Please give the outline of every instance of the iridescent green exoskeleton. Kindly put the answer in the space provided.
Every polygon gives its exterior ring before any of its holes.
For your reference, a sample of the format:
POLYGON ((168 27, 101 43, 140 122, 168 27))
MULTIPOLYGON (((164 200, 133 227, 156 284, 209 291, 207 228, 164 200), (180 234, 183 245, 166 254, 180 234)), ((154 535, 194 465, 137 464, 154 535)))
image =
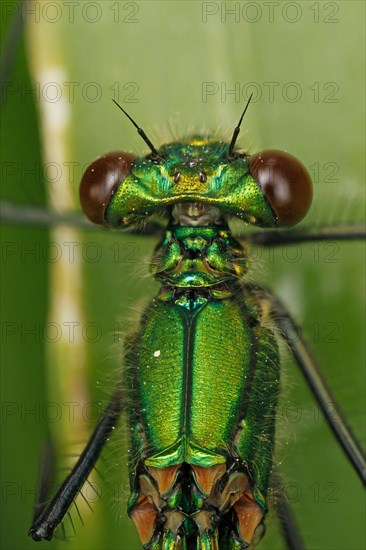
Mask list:
MULTIPOLYGON (((229 159, 229 144, 212 138, 195 136, 184 141, 161 147, 158 157, 151 156, 132 161, 127 177, 114 191, 105 213, 106 222, 113 227, 127 227, 164 210, 168 218, 168 225, 153 255, 151 271, 162 284, 161 291, 144 312, 139 329, 128 341, 127 352, 128 393, 133 403, 129 411, 131 497, 129 503, 129 514, 136 523, 143 544, 148 548, 245 548, 251 541, 266 512, 266 499, 273 455, 275 410, 279 386, 279 355, 273 331, 265 326, 265 314, 254 294, 243 286, 247 265, 246 253, 227 227, 227 216, 236 216, 251 224, 273 228, 278 222, 278 216, 258 181, 269 187, 274 184, 265 181, 269 165, 274 172, 298 172, 292 184, 304 199, 301 218, 310 204, 311 184, 304 168, 287 154, 276 152, 250 157, 238 153, 229 159)), ((282 187, 286 194, 282 210, 290 209, 291 193, 282 187)), ((116 159, 124 164, 124 157, 116 159)), ((90 192, 90 174, 87 181, 90 192)))
MULTIPOLYGON (((49 538, 92 468, 122 406, 128 409, 130 497, 128 511, 138 530, 143 547, 150 550, 241 549, 254 546, 262 537, 274 446, 276 405, 279 391, 280 370, 278 349, 272 326, 274 317, 285 318, 280 306, 264 290, 247 283, 248 252, 230 232, 228 221, 232 216, 257 227, 271 228, 295 225, 306 213, 311 203, 311 181, 305 167, 289 154, 278 151, 267 151, 250 156, 234 150, 238 127, 231 144, 210 136, 194 136, 156 148, 148 141, 153 153, 138 159, 127 153, 112 153, 99 158, 86 170, 81 185, 81 200, 84 211, 93 222, 121 229, 161 232, 151 263, 151 273, 161 284, 160 292, 145 309, 136 332, 128 336, 125 347, 125 378, 126 406, 117 392, 70 476, 49 506, 35 521, 30 533, 35 540, 49 538), (153 220, 166 220, 164 228, 153 220)), ((306 353, 294 339, 292 349, 303 369, 309 369, 308 382, 324 389, 311 371, 306 353)))

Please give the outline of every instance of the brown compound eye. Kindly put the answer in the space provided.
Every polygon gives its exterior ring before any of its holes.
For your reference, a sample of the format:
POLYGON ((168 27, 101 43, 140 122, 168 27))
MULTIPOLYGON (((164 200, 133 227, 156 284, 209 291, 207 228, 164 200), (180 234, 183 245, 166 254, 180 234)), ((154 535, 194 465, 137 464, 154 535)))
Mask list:
POLYGON ((104 215, 114 191, 117 185, 121 183, 131 172, 131 166, 135 158, 132 154, 121 152, 113 152, 100 157, 89 166, 84 173, 80 185, 80 202, 83 210, 87 217, 94 223, 104 225, 105 221, 104 215))
POLYGON ((277 226, 292 226, 299 222, 306 214, 310 206, 312 198, 312 184, 310 176, 306 168, 301 162, 291 155, 285 152, 276 150, 268 150, 253 155, 250 160, 250 172, 258 183, 263 193, 277 217, 278 221, 277 226))

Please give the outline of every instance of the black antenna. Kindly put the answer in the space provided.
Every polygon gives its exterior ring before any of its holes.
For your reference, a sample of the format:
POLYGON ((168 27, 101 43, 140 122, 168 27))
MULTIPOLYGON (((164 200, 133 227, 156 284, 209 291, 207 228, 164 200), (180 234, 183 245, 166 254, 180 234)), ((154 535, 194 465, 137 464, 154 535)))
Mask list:
POLYGON ((253 93, 252 93, 249 98, 237 126, 234 130, 233 134, 229 148, 228 154, 228 158, 232 158, 233 149, 234 149, 236 141, 240 131, 240 127, 245 114, 247 110, 253 95, 253 93))
POLYGON ((158 151, 147 136, 143 129, 138 126, 137 124, 127 112, 112 98, 112 100, 117 106, 125 115, 132 123, 136 128, 138 133, 142 138, 151 150, 153 154, 157 157, 161 157, 158 151))

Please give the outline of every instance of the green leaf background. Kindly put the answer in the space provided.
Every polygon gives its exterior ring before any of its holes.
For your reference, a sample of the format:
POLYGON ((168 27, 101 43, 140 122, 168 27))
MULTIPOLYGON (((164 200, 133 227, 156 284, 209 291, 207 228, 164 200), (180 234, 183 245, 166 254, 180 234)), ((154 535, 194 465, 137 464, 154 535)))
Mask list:
MULTIPOLYGON (((304 225, 327 223, 362 223, 364 214, 364 128, 365 114, 364 3, 356 1, 326 2, 189 2, 175 1, 111 2, 107 1, 75 3, 73 10, 67 2, 29 2, 23 18, 25 25, 12 69, 5 85, 1 127, 2 198, 24 204, 42 205, 49 201, 50 177, 38 168, 45 158, 50 162, 55 151, 49 126, 65 104, 69 115, 63 136, 64 160, 76 168, 72 178, 64 165, 60 182, 53 186, 61 198, 65 179, 71 194, 63 208, 76 211, 78 182, 84 166, 104 152, 122 149, 144 154, 145 145, 109 99, 114 96, 158 144, 191 131, 220 131, 229 136, 251 91, 255 92, 239 142, 253 151, 273 147, 287 150, 302 160, 314 177, 314 203, 304 225), (45 63, 61 75, 62 98, 54 102, 49 80, 39 72, 45 63)), ((73 348, 59 352, 42 331, 47 325, 63 274, 61 263, 47 260, 48 243, 55 243, 55 234, 47 229, 2 226, 3 259, 2 296, 2 512, 1 535, 3 549, 18 550, 36 547, 27 535, 33 510, 40 452, 49 430, 60 454, 65 454, 69 440, 85 441, 84 432, 67 419, 68 391, 79 393, 89 402, 105 404, 122 360, 119 338, 157 287, 145 275, 155 239, 92 233, 77 236, 79 278, 74 289, 82 308, 82 323, 93 323, 101 328, 94 343, 92 332, 73 348), (66 357, 73 352, 78 373, 75 377, 66 357), (101 253, 96 262, 87 255, 95 250, 101 253)), ((365 384, 364 243, 321 243, 275 250, 273 258, 266 250, 253 265, 253 275, 277 291, 299 322, 328 381, 359 438, 364 437, 364 396, 365 384)), ((307 549, 360 550, 365 547, 364 521, 365 503, 360 483, 330 434, 293 363, 284 356, 283 396, 279 408, 277 462, 285 477, 285 490, 293 506, 307 549)), ((53 540, 47 548, 136 550, 140 546, 133 526, 127 516, 126 437, 120 428, 101 465, 106 483, 94 478, 104 497, 93 504, 94 513, 83 509, 84 528, 74 512, 75 537, 67 518, 64 525, 71 541, 53 540)), ((267 533, 259 547, 274 550, 284 549, 274 516, 269 515, 267 533)), ((16 2, 2 2, 2 28, 4 37, 12 24, 11 13, 20 9, 16 2)), ((67 243, 67 227, 56 236, 67 243)))

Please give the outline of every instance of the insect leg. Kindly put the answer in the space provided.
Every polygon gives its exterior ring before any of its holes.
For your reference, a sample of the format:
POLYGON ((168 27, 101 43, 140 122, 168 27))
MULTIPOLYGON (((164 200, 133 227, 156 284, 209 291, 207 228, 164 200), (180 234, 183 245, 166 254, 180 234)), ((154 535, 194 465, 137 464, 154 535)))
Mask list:
POLYGON ((87 479, 97 460, 107 439, 114 427, 119 417, 121 410, 121 392, 117 391, 102 416, 90 439, 71 472, 62 484, 60 488, 49 504, 43 508, 40 514, 35 519, 29 531, 29 535, 36 541, 45 539, 51 540, 55 529, 63 519, 68 510, 87 479))
POLYGON ((286 500, 286 498, 282 495, 279 499, 276 504, 276 512, 280 525, 282 535, 288 549, 289 550, 304 550, 304 547, 302 539, 298 530, 298 528, 290 506, 286 500))
POLYGON ((287 230, 280 230, 257 232, 253 233, 249 238, 250 243, 262 246, 275 246, 301 242, 331 240, 349 240, 364 239, 366 236, 365 226, 327 226, 314 228, 287 230))
POLYGON ((47 486, 54 473, 53 469, 54 461, 54 448, 51 439, 49 438, 44 446, 42 453, 39 480, 39 490, 37 504, 36 504, 33 518, 32 523, 34 523, 37 519, 43 512, 47 505, 47 486))
POLYGON ((271 316, 281 330, 283 336, 289 346, 296 361, 309 387, 320 407, 325 417, 339 444, 347 456, 361 480, 365 482, 366 460, 363 452, 356 438, 347 424, 343 414, 336 402, 325 382, 318 366, 315 360, 312 356, 305 341, 302 337, 299 328, 281 301, 267 289, 253 285, 248 285, 252 292, 259 292, 262 296, 263 300, 269 302, 271 312, 271 316), (333 404, 331 410, 329 404, 333 404))
MULTIPOLYGON (((3 51, 1 57, 1 78, 2 84, 7 82, 10 80, 12 71, 15 64, 16 56, 20 40, 21 40, 24 28, 24 16, 23 7, 24 1, 19 2, 18 8, 12 18, 7 30, 7 33, 3 42, 3 51)), ((6 86, 1 85, 1 107, 3 104, 5 99, 6 86)))
MULTIPOLYGON (((1 201, 0 206, 0 219, 3 224, 10 225, 20 225, 41 227, 47 227, 64 226, 75 227, 83 230, 110 234, 108 228, 101 226, 97 226, 88 221, 82 214, 71 212, 59 213, 46 208, 24 205, 15 204, 5 201, 1 201)), ((157 235, 162 233, 162 225, 149 221, 140 227, 130 228, 127 233, 131 234, 144 236, 149 235, 157 235)))

